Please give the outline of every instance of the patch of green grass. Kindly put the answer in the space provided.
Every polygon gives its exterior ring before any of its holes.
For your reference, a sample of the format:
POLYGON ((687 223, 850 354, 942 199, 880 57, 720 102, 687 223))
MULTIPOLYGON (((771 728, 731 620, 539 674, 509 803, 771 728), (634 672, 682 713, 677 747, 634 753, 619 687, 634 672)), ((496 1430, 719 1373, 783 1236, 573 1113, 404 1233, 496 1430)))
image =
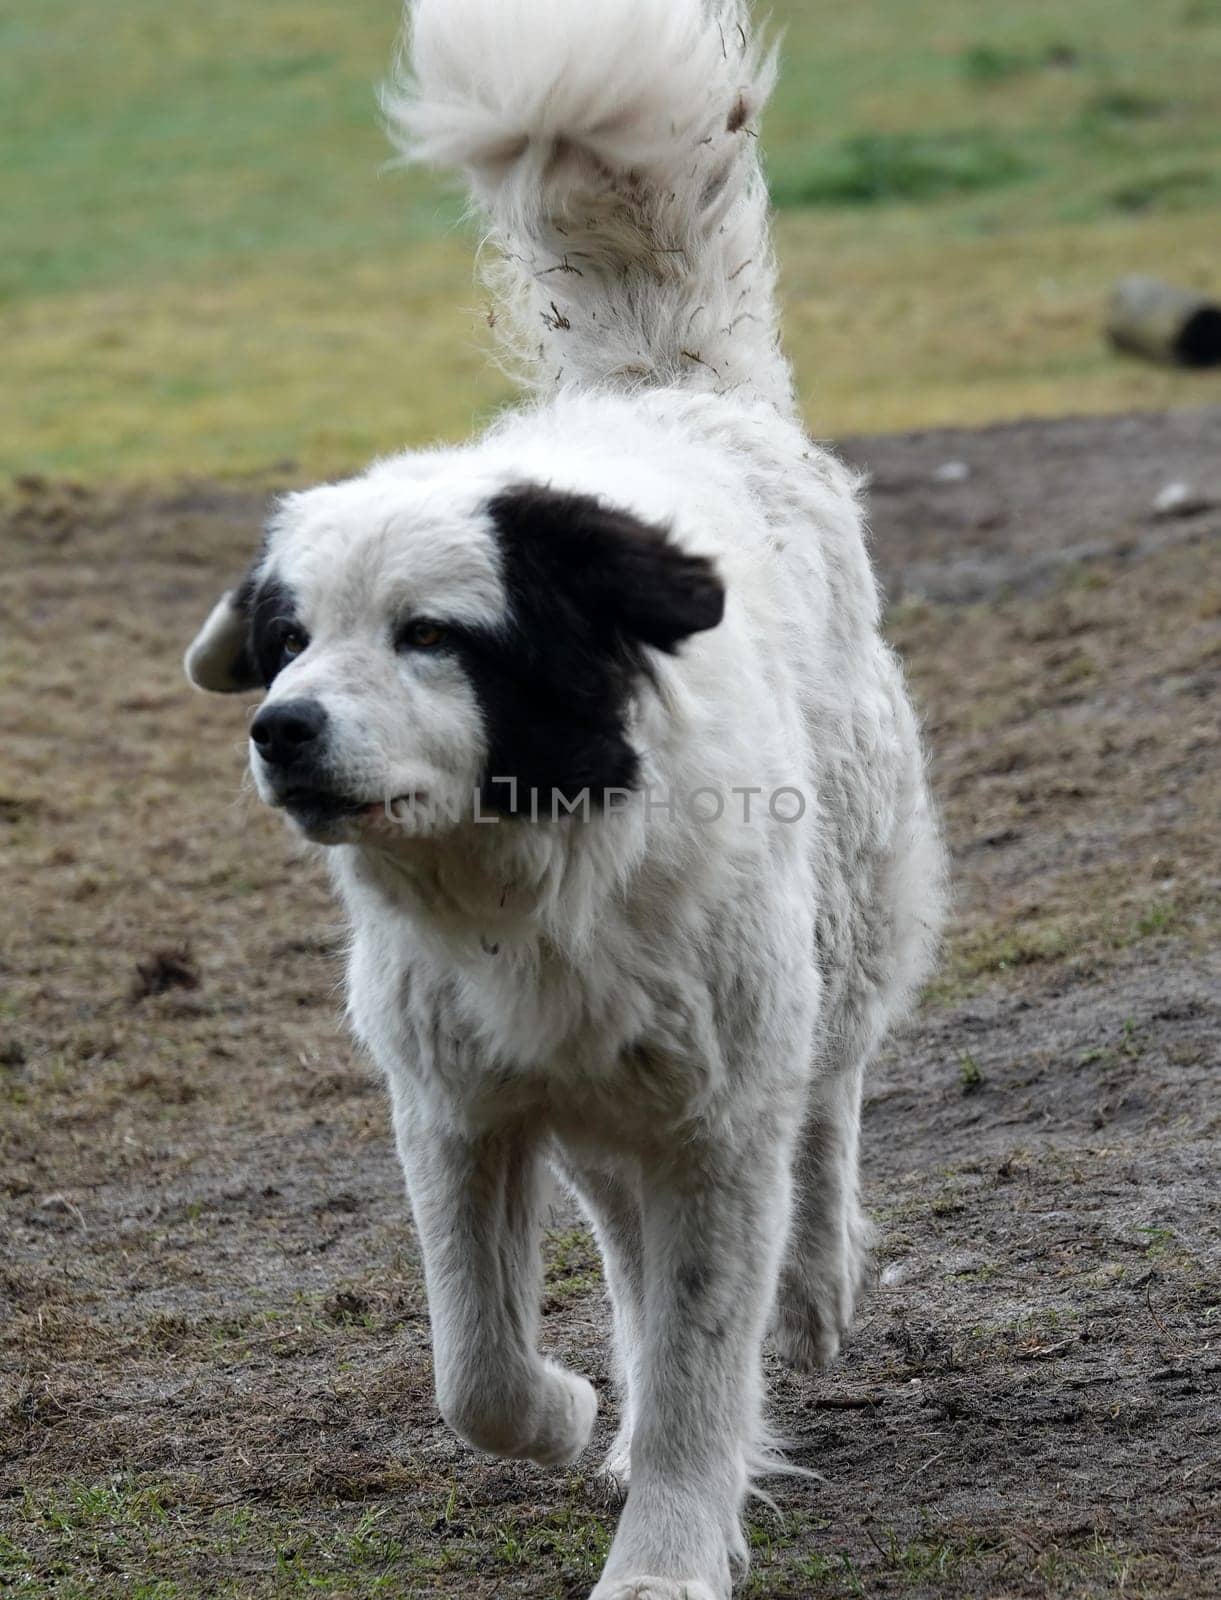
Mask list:
POLYGON ((777 1577, 784 1595, 801 1593, 803 1600, 837 1600, 885 1591, 936 1592, 978 1567, 1001 1548, 996 1541, 972 1530, 938 1525, 931 1517, 923 1519, 918 1534, 905 1536, 894 1530, 869 1535, 869 1543, 861 1552, 823 1551, 798 1556, 793 1546, 797 1542, 807 1547, 823 1538, 824 1529, 812 1527, 807 1519, 784 1519, 795 1521, 795 1537, 784 1529, 777 1543, 771 1534, 751 1538, 752 1555, 760 1564, 753 1568, 743 1594, 764 1596, 773 1593, 777 1577))
POLYGON ((1215 169, 1188 166, 1149 172, 1126 181, 1108 190, 1105 197, 1108 204, 1118 211, 1133 214, 1182 212, 1213 202, 1221 193, 1221 177, 1215 169))
POLYGON ((0 1534, 0 1573, 6 1580, 17 1579, 30 1568, 32 1559, 27 1551, 5 1535, 0 1534))
POLYGON ((978 1092, 983 1087, 985 1080, 982 1070, 971 1052, 961 1051, 960 1057, 959 1077, 963 1095, 970 1095, 978 1092))
POLYGON ((1077 1600, 1080 1596, 1098 1594, 1120 1595, 1129 1600, 1156 1600, 1170 1592, 1178 1573, 1173 1557, 1161 1552, 1145 1552, 1123 1546, 1096 1533, 1079 1545, 1062 1545, 1051 1538, 1035 1557, 1032 1568, 1050 1600, 1077 1600))
POLYGON ((169 13, 159 0, 40 0, 36 6, 6 9, 0 30, 0 301, 91 286, 155 280, 212 262, 240 272, 269 253, 360 251, 438 233, 457 213, 427 178, 382 179, 389 151, 379 124, 375 87, 389 69, 400 12, 392 0, 354 0, 340 12, 318 0, 262 0, 258 7, 222 0, 169 13))
POLYGON ((612 1534, 605 1519, 562 1509, 527 1524, 501 1524, 489 1553, 489 1558, 507 1569, 536 1569, 542 1561, 557 1564, 566 1579, 596 1582, 609 1552, 612 1534))
POLYGON ((939 1585, 953 1578, 966 1566, 975 1565, 990 1547, 979 1535, 971 1534, 955 1537, 930 1531, 927 1535, 904 1541, 892 1531, 883 1545, 883 1566, 907 1585, 939 1585))
POLYGON ((960 132, 917 134, 866 133, 853 136, 813 159, 805 173, 790 176, 774 188, 776 203, 781 206, 869 206, 901 201, 915 203, 996 188, 1025 175, 1029 167, 1014 147, 981 130, 960 132))
POLYGON ((984 1263, 976 1267, 969 1268, 954 1272, 949 1275, 956 1279, 981 1284, 989 1283, 1001 1276, 1001 1268, 993 1263, 984 1263))
POLYGON ((1134 1231, 1143 1238, 1146 1258, 1156 1260, 1166 1257, 1177 1243, 1174 1233, 1170 1228, 1153 1225, 1137 1227, 1134 1231))
MULTIPOLYGON (((314 1594, 366 1597, 414 1593, 417 1577, 484 1569, 496 1532, 490 1522, 455 1530, 453 1539, 421 1538, 421 1524, 409 1522, 395 1505, 368 1506, 289 1519, 269 1507, 243 1505, 212 1511, 187 1499, 169 1515, 166 1490, 117 1479, 96 1485, 68 1485, 57 1494, 27 1495, 22 1520, 29 1533, 23 1544, 0 1541, 0 1572, 6 1595, 56 1595, 61 1600, 87 1596, 115 1600, 170 1600, 180 1594, 200 1594, 198 1572, 206 1569, 209 1594, 245 1600, 254 1593, 283 1599, 314 1594)), ((562 1558, 574 1574, 584 1575, 597 1541, 557 1514, 562 1558)), ((529 1550, 541 1558, 545 1542, 540 1534, 529 1550)))
MULTIPOLYGON (((485 309, 473 280, 471 238, 453 235, 453 194, 426 175, 390 170, 374 92, 390 67, 398 0, 262 0, 256 8, 231 0, 169 12, 160 0, 44 0, 0 14, 0 330, 7 370, 0 396, 0 469, 108 478, 182 471, 233 474, 292 460, 307 475, 347 471, 377 453, 464 434, 510 395, 486 359, 485 309)), ((987 15, 967 0, 930 0, 913 29, 910 0, 831 8, 777 0, 774 19, 785 28, 784 75, 762 135, 777 193, 788 205, 781 226, 787 333, 817 434, 1203 402, 1221 395, 1221 379, 1150 370, 1114 357, 1098 334, 1109 283, 1126 272, 1174 272, 1187 283, 1214 284, 1221 200, 1221 13, 1214 0, 1190 0, 1171 13, 1140 0, 1036 0, 987 15)))
POLYGON ((1171 103, 1168 98, 1131 87, 1109 87, 1096 91, 1086 102, 1082 111, 1083 120, 1087 125, 1100 122, 1148 121, 1166 116, 1171 109, 1171 103))
POLYGON ((848 1554, 823 1555, 817 1553, 797 1564, 797 1576, 819 1586, 819 1592, 827 1592, 832 1595, 863 1596, 867 1593, 860 1573, 848 1554))
POLYGON ((1075 68, 1081 64, 1081 53, 1074 45, 1060 42, 1050 44, 1038 50, 1030 50, 1000 47, 992 44, 977 44, 964 51, 961 57, 962 72, 969 84, 985 88, 1006 83, 1039 71, 1075 68))
POLYGON ((1016 926, 986 928, 965 940, 956 952, 958 968, 962 976, 973 977, 1058 960, 1066 955, 1074 943, 1074 929, 1060 918, 1016 926))
POLYGON ((20 1547, 8 1538, 0 1539, 0 1572, 6 1596, 25 1598, 53 1594, 60 1600, 84 1600, 84 1596, 122 1595, 124 1600, 173 1600, 182 1592, 178 1583, 162 1575, 164 1540, 170 1532, 170 1492, 165 1486, 144 1484, 120 1476, 95 1484, 67 1484, 59 1494, 25 1494, 19 1519, 27 1533, 20 1547), (113 1587, 102 1574, 121 1576, 113 1587))
POLYGON ((143 1485, 119 1476, 96 1484, 68 1484, 60 1495, 41 1498, 27 1493, 24 1504, 25 1517, 69 1538, 79 1533, 112 1532, 163 1526, 169 1518, 168 1506, 173 1494, 163 1485, 143 1485))
POLYGON ((1140 916, 1134 926, 1134 935, 1139 939, 1154 937, 1171 932, 1181 920, 1180 914, 1175 906, 1163 903, 1152 906, 1140 916))
POLYGON ((559 1302, 591 1292, 599 1288, 602 1282, 601 1258, 592 1236, 585 1227, 563 1230, 550 1230, 546 1236, 544 1250, 546 1291, 550 1301, 559 1302))
MULTIPOLYGON (((1180 936, 1190 931, 1191 924, 1183 906, 1171 900, 1151 904, 1137 914, 1126 898, 1109 899, 1109 884, 1100 883, 1080 897, 1080 909, 1069 911, 1052 909, 1029 919, 982 924, 952 938, 942 970, 926 991, 930 1001, 944 1004, 960 1000, 977 991, 982 980, 1032 966, 1051 964, 1076 957, 1097 958, 1125 950, 1144 939, 1180 936)), ((1087 1048, 1077 1059, 1081 1066, 1112 1058, 1137 1059, 1145 1050, 1135 1019, 1127 1019, 1117 1042, 1087 1048)))
POLYGON ((1036 69, 1036 63, 1023 52, 989 45, 975 45, 965 52, 962 58, 963 72, 969 82, 987 86, 1016 78, 1036 69))
POLYGON ((800 1512, 773 1512, 764 1519, 747 1520, 745 1532, 751 1560, 750 1570, 739 1592, 744 1596, 801 1595, 804 1600, 836 1600, 865 1593, 851 1555, 846 1551, 824 1552, 816 1547, 828 1541, 833 1531, 828 1523, 800 1512))

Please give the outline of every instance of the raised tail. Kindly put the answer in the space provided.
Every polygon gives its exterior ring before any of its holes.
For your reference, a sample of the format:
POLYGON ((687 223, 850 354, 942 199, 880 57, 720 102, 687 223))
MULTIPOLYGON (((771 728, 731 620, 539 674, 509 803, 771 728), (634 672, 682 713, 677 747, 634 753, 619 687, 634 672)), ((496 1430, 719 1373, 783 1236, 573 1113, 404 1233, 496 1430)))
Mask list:
POLYGON ((494 322, 517 375, 535 390, 562 384, 619 388, 673 384, 718 391, 745 388, 791 409, 793 380, 780 350, 767 191, 760 165, 756 122, 775 80, 775 55, 751 42, 744 0, 409 0, 404 69, 385 101, 395 139, 409 159, 464 172, 501 258, 490 274, 499 301, 494 322))

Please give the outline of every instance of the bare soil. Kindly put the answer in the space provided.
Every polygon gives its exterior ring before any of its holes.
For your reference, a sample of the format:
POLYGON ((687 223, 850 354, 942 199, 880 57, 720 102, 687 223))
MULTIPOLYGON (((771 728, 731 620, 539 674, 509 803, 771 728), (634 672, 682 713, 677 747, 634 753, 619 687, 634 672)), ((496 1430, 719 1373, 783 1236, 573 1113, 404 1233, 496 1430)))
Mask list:
MULTIPOLYGON (((891 599, 890 625, 923 706, 956 867, 957 911, 942 973, 871 1079, 866 1128, 867 1191, 880 1225, 879 1280, 840 1364, 814 1381, 773 1369, 775 1409, 796 1461, 823 1476, 775 1484, 777 1510, 754 1508, 752 1595, 800 1597, 864 1595, 1205 1597, 1221 1593, 1221 1256, 1217 1210, 1221 988, 1215 956, 1221 797, 1217 688, 1221 665, 1221 410, 850 442, 847 454, 871 470, 876 553, 891 599), (1177 478, 1212 507, 1156 518, 1153 499, 1177 478)), ((180 681, 180 651, 220 586, 244 567, 266 506, 261 488, 190 484, 111 492, 25 481, 3 501, 0 1032, 0 1591, 15 1596, 585 1596, 615 1519, 585 1472, 559 1475, 477 1459, 444 1431, 433 1406, 425 1304, 380 1087, 346 1042, 338 1017, 340 927, 320 870, 242 790, 242 707, 193 698, 180 681)), ((606 1386, 607 1319, 590 1240, 563 1209, 549 1238, 545 1340, 606 1386)))

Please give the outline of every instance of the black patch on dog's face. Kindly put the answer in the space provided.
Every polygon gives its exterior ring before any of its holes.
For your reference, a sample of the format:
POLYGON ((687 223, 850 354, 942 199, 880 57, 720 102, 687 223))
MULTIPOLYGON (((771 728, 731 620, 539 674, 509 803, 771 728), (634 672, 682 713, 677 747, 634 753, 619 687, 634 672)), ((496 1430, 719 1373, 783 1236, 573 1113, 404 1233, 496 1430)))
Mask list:
POLYGON ((252 574, 245 580, 234 601, 244 609, 249 619, 249 633, 246 647, 255 675, 265 688, 269 688, 285 665, 284 646, 288 636, 301 632, 295 597, 290 589, 274 575, 260 580, 252 574))
POLYGON ((489 506, 500 545, 510 612, 507 627, 494 634, 463 633, 456 641, 482 706, 491 749, 483 796, 487 808, 515 815, 529 814, 532 791, 538 795, 539 815, 550 816, 555 794, 571 806, 588 790, 593 806, 601 803, 605 791, 633 789, 639 778, 639 758, 627 739, 626 715, 634 686, 650 671, 645 646, 672 654, 689 635, 718 626, 724 614, 724 590, 709 560, 679 551, 664 531, 590 497, 524 485, 500 494, 489 506), (495 779, 516 779, 516 803, 508 785, 495 779))

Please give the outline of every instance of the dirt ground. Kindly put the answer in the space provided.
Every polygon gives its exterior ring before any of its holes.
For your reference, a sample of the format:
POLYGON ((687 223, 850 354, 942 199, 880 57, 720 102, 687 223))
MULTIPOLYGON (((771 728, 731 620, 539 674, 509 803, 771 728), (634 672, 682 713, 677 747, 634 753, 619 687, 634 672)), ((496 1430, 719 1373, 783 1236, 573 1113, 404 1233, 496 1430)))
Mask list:
MULTIPOLYGON (((754 1596, 1208 1596, 1221 1594, 1221 1265, 1217 1205, 1221 985, 1215 960, 1221 821, 1217 693, 1221 659, 1221 410, 850 442, 847 453, 873 470, 872 514, 891 623, 924 710, 956 865, 957 907, 946 960, 917 1017, 872 1076, 866 1123, 867 1190, 880 1225, 879 1280, 840 1364, 815 1381, 773 1370, 775 1408, 796 1460, 823 1478, 775 1485, 777 1508, 752 1511, 754 1596), (1213 507, 1157 518, 1154 496, 1182 479, 1213 507)), ((346 1043, 338 1017, 340 927, 320 870, 243 791, 243 708, 190 695, 177 662, 214 592, 246 563, 264 510, 261 490, 196 484, 119 494, 27 481, 2 506, 0 837, 5 859, 0 969, 0 1592, 19 1597, 338 1596, 585 1597, 614 1523, 589 1473, 554 1474, 477 1459, 443 1429, 433 1407, 424 1297, 379 1085, 346 1043)), ((606 1317, 589 1237, 560 1209, 549 1237, 545 1340, 606 1386, 606 1317)))

